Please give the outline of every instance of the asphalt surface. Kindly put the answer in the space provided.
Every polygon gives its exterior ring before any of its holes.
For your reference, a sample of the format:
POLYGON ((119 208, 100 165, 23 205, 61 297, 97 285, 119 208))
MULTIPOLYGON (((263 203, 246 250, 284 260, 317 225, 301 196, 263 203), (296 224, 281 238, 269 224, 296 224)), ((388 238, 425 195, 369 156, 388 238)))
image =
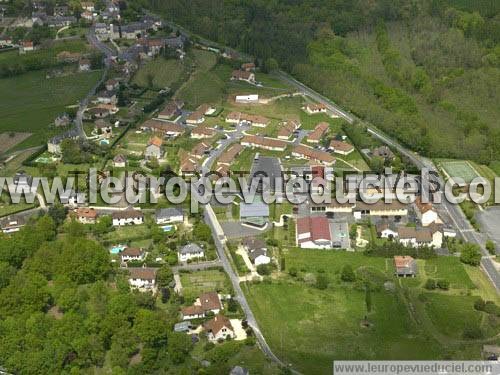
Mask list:
MULTIPOLYGON (((441 206, 449 216, 455 229, 466 241, 480 245, 482 255, 481 264, 482 268, 497 290, 500 291, 500 274, 496 269, 492 260, 488 252, 485 248, 486 239, 484 235, 475 231, 458 205, 453 204, 443 199, 441 206)), ((422 157, 409 150, 384 134, 376 128, 365 123, 370 133, 384 143, 404 155, 416 166, 420 169, 426 168, 431 172, 435 172, 439 175, 438 170, 431 160, 422 157)), ((333 113, 351 123, 359 119, 354 115, 342 109, 332 101, 296 80, 285 73, 280 71, 278 74, 283 80, 294 86, 299 90, 313 99, 324 104, 333 113)), ((443 178, 439 177, 438 182, 444 187, 443 178)))

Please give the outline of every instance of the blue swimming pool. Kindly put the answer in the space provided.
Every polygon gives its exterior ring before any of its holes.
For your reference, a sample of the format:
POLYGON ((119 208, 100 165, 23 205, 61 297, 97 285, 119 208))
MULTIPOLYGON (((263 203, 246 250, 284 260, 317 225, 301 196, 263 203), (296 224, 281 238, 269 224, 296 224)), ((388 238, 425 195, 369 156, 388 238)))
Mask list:
POLYGON ((174 226, 172 225, 166 225, 161 227, 164 232, 168 232, 173 230, 174 228, 174 226))
POLYGON ((117 246, 113 246, 110 250, 110 253, 113 254, 118 254, 124 250, 127 246, 123 245, 115 245, 117 246))

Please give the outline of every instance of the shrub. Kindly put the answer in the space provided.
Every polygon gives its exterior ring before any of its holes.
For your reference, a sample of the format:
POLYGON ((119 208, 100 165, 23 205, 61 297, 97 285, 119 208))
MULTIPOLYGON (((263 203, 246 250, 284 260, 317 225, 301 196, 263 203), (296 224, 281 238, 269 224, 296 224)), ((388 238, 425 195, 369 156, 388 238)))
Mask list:
POLYGON ((290 276, 295 277, 298 275, 298 272, 296 268, 295 267, 291 267, 293 268, 290 268, 288 272, 290 276))
POLYGON ((328 281, 327 277, 323 274, 319 274, 316 279, 316 283, 315 284, 318 289, 323 290, 327 288, 328 286, 328 281))
POLYGON ((425 284, 425 288, 429 290, 433 290, 436 289, 436 281, 433 279, 427 279, 427 280, 425 284))
POLYGON ((484 311, 485 307, 485 302, 482 298, 478 298, 474 303, 474 309, 480 311, 484 311))
POLYGON ((474 340, 475 339, 479 339, 483 338, 484 335, 480 327, 476 326, 469 326, 465 328, 464 329, 463 334, 463 338, 468 339, 474 340))
POLYGON ((488 240, 485 246, 488 251, 491 255, 495 255, 496 253, 496 246, 494 242, 492 240, 488 240))
POLYGON ((257 272, 258 274, 263 276, 270 275, 271 272, 270 267, 267 266, 269 265, 263 264, 257 266, 257 272))
POLYGON ((341 280, 347 282, 351 282, 355 281, 356 277, 351 265, 347 264, 342 268, 341 275, 341 280))
POLYGON ((449 281, 448 281, 444 279, 439 279, 437 282, 437 287, 440 289, 444 290, 448 290, 449 288, 449 281))

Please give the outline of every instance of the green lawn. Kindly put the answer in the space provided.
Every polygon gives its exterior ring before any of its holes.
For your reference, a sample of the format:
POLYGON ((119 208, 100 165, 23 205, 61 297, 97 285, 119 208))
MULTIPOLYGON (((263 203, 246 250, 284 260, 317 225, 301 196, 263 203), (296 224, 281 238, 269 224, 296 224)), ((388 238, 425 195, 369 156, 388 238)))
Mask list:
POLYGON ((119 227, 115 227, 115 230, 106 234, 103 239, 106 242, 111 244, 118 243, 123 243, 128 241, 149 238, 150 236, 150 231, 147 225, 143 224, 144 225, 134 225, 119 227))
POLYGON ((187 299, 194 299, 200 294, 204 292, 217 291, 229 292, 229 282, 227 276, 223 271, 215 270, 205 270, 188 273, 180 273, 181 283, 183 288, 182 291, 183 296, 187 299))
POLYGON ((278 356, 287 363, 291 363, 300 371, 307 374, 324 374, 331 373, 333 359, 420 359, 436 357, 439 350, 436 342, 421 335, 397 295, 385 291, 372 293, 373 311, 368 317, 373 326, 368 329, 359 325, 366 314, 364 292, 347 289, 328 289, 323 291, 300 284, 274 283, 254 285, 243 287, 251 306, 260 324, 267 341, 278 356))
POLYGON ((177 80, 184 70, 183 64, 177 59, 166 59, 162 57, 159 57, 150 61, 140 68, 134 76, 132 82, 142 87, 149 87, 151 82, 153 87, 161 89, 160 88, 170 87, 177 80))
POLYGON ((37 71, 10 78, 0 79, 0 119, 0 131, 23 131, 33 133, 31 137, 17 145, 13 149, 18 149, 43 144, 52 135, 60 131, 52 126, 54 118, 68 106, 77 105, 79 100, 83 98, 92 87, 100 79, 101 71, 75 74, 70 76, 46 79, 44 71, 37 71))
POLYGON ((469 277, 462 264, 458 258, 454 257, 439 257, 437 258, 425 260, 425 273, 428 278, 439 279, 445 279, 450 282, 450 287, 458 289, 474 289, 476 287, 469 277))

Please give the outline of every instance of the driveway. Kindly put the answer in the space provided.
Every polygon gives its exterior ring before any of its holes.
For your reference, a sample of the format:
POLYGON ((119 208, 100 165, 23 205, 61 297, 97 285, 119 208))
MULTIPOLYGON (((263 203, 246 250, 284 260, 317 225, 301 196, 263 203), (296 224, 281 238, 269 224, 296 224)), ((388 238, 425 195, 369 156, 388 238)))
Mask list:
POLYGON ((229 221, 220 223, 224 232, 225 236, 229 239, 233 239, 249 237, 261 235, 261 234, 269 229, 271 225, 269 223, 264 230, 255 229, 242 224, 236 221, 229 221))

